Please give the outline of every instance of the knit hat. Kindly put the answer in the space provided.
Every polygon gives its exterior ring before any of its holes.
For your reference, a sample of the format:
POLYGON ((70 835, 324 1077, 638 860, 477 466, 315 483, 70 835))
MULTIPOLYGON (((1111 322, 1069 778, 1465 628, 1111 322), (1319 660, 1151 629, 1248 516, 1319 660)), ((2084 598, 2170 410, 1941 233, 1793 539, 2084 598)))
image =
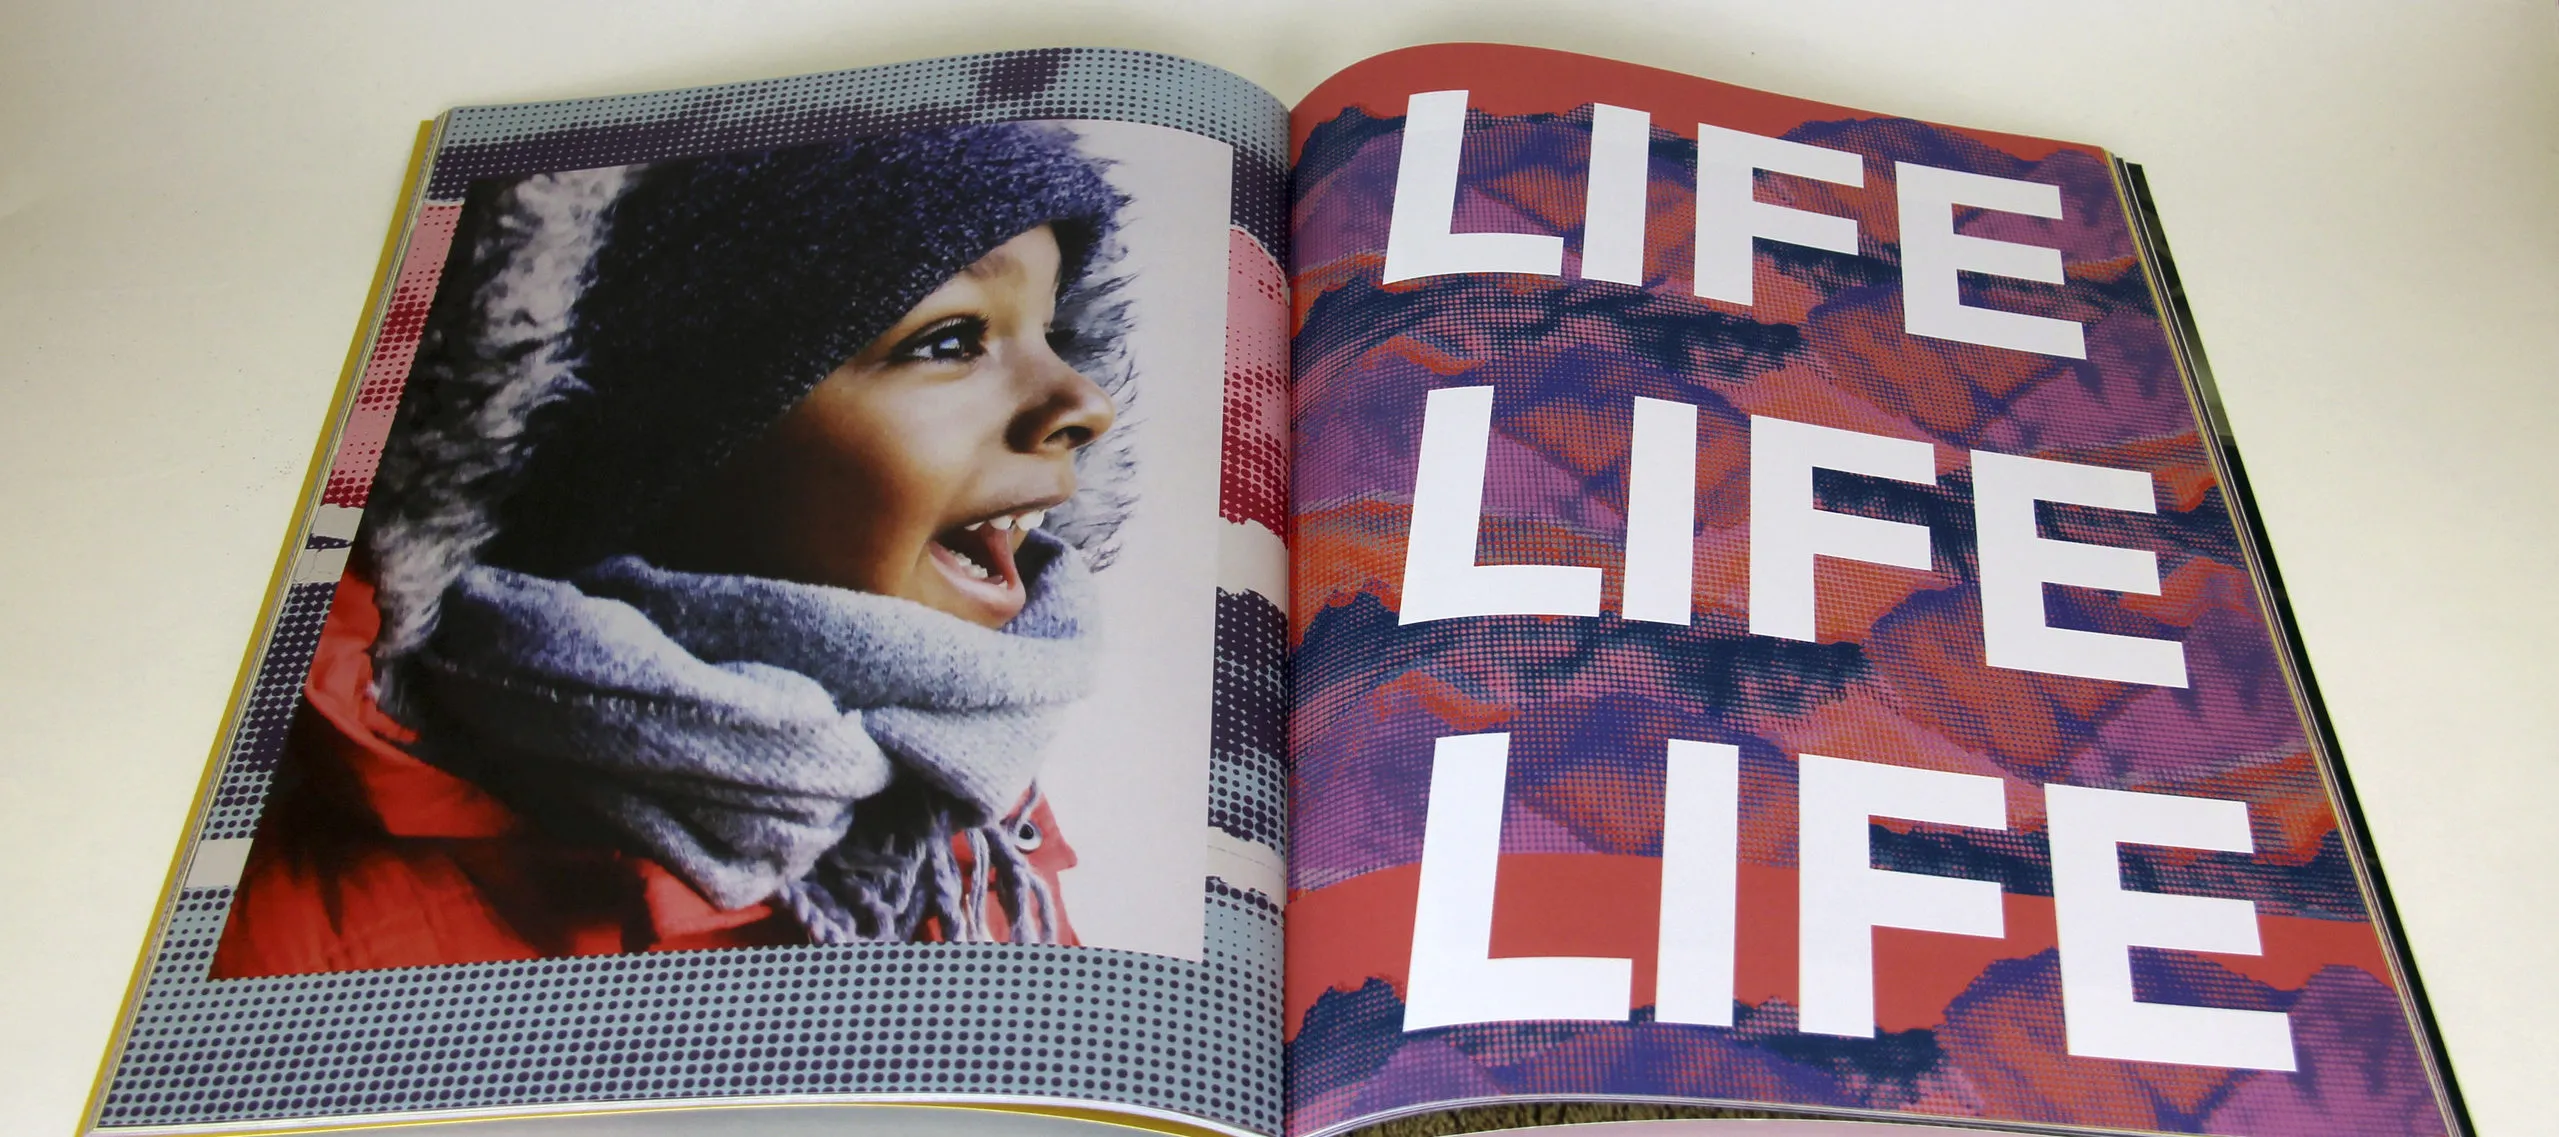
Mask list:
POLYGON ((673 497, 693 488, 932 291, 995 247, 1045 222, 1055 227, 1064 256, 1060 275, 1069 285, 1111 227, 1117 196, 1062 131, 1010 124, 918 131, 831 144, 668 163, 649 169, 615 204, 570 332, 590 396, 560 406, 564 421, 535 458, 489 559, 536 572, 566 572, 628 549, 622 543, 673 497))
POLYGON ((387 445, 366 524, 385 619, 376 662, 387 664, 431 633, 438 597, 465 566, 477 560, 557 576, 629 550, 634 537, 937 287, 1000 244, 1046 223, 1061 245, 1060 354, 1118 398, 1128 370, 1116 340, 1126 318, 1098 267, 1113 259, 1119 195, 1065 129, 1033 122, 929 128, 813 145, 475 183, 425 328, 410 387, 387 445))

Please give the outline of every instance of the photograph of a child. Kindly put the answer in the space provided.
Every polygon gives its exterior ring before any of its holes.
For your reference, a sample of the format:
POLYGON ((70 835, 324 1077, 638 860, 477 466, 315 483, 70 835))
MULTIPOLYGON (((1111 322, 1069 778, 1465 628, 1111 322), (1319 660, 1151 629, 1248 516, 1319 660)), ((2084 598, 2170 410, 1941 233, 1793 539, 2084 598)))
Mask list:
POLYGON ((1213 488, 1221 307, 1150 311, 1146 291, 1223 296, 1224 147, 1170 131, 1113 124, 1006 123, 928 128, 821 144, 481 181, 467 195, 404 396, 214 960, 213 978, 643 951, 769 945, 986 941, 1079 944, 1074 910, 1171 913, 1104 946, 1198 943, 1199 859, 1131 854, 1128 880, 1078 873, 1067 829, 1177 826, 1170 848, 1200 844, 1209 683, 1165 678, 1208 671, 1214 544, 1177 535, 1198 480, 1213 488), (1156 738, 1092 739, 1090 706, 1163 719, 1156 738), (1195 615, 1119 616, 1194 578, 1195 615), (1115 802, 1111 815, 1069 817, 1068 787, 1115 802))

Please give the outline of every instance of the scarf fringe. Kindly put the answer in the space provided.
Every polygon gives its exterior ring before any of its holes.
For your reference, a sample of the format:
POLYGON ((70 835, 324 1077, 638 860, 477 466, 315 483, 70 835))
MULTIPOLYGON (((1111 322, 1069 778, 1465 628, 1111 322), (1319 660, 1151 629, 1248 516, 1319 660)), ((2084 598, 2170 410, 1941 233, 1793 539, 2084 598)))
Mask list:
POLYGON ((1040 800, 1037 790, 1014 816, 985 826, 955 829, 946 814, 936 812, 924 832, 909 840, 891 840, 885 857, 857 867, 848 865, 832 889, 805 878, 782 885, 771 899, 819 944, 908 942, 927 919, 938 922, 946 942, 997 943, 986 913, 990 895, 1001 905, 1009 927, 1004 942, 1049 945, 1059 940, 1058 897, 1017 846, 1014 832, 1040 800), (953 846, 965 842, 970 864, 963 873, 953 846))

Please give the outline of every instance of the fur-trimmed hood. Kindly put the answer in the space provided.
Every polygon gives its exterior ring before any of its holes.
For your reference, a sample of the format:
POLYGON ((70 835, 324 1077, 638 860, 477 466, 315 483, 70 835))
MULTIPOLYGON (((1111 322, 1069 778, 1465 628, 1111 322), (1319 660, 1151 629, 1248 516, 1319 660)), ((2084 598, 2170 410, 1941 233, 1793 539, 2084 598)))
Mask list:
MULTIPOLYGON (((478 183, 471 189, 367 507, 363 538, 384 623, 374 650, 383 705, 398 715, 401 663, 433 636, 441 598, 467 567, 485 561, 556 575, 629 551, 631 536, 779 418, 838 364, 896 322, 914 303, 996 245, 1043 223, 1055 227, 1061 242, 1060 354, 1110 396, 1127 424, 1135 386, 1124 338, 1131 319, 1117 272, 1119 195, 1063 129, 1034 123, 940 128, 756 153, 551 173, 478 183)), ((1124 425, 1078 453, 1079 492, 1043 525, 1101 567, 1132 501, 1130 433, 1124 425)))

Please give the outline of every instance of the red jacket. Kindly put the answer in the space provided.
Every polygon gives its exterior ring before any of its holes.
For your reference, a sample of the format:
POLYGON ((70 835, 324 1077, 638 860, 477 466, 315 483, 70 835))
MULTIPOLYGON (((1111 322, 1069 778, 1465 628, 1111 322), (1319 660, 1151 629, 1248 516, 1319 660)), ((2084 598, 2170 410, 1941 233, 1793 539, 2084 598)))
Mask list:
MULTIPOLYGON (((350 571, 337 588, 278 772, 278 788, 265 810, 209 974, 216 979, 563 956, 806 943, 805 933, 790 917, 763 903, 723 911, 653 860, 605 846, 575 843, 538 830, 473 784, 413 757, 403 748, 417 737, 373 703, 370 647, 380 628, 371 582, 350 571)), ((1077 863, 1043 801, 1028 818, 1046 838, 1026 857, 1058 896, 1057 874, 1077 863)), ((999 939, 1009 924, 991 896, 985 922, 999 939)), ((939 923, 927 922, 917 939, 943 939, 939 923)), ((962 839, 953 846, 966 872, 970 850, 962 839)), ((1061 916, 1062 943, 1077 942, 1061 916)))

